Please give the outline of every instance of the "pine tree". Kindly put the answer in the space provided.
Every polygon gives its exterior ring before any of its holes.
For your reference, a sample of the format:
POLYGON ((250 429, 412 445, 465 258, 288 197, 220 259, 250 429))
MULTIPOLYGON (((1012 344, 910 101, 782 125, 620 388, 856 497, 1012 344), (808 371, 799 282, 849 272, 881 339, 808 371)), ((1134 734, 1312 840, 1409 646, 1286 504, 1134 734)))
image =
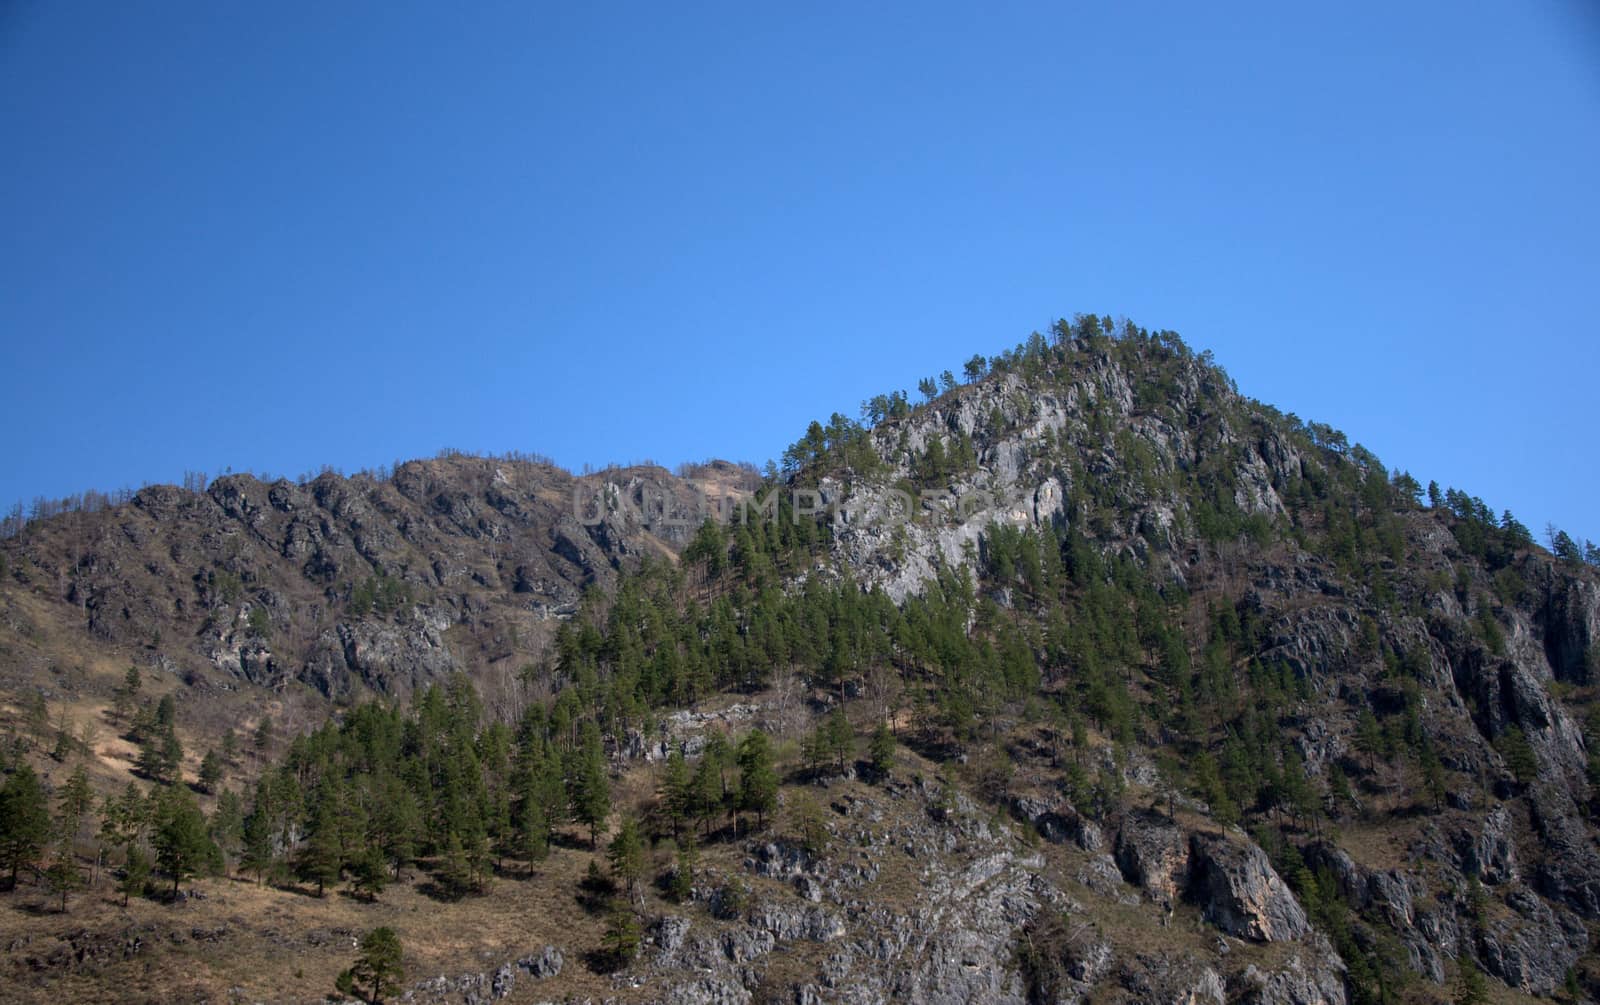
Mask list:
POLYGON ((137 772, 156 784, 164 784, 168 781, 167 772, 167 761, 163 751, 164 733, 152 731, 144 735, 140 743, 140 752, 135 765, 137 772))
POLYGON ((1494 741, 1494 745, 1504 758, 1507 767, 1520 782, 1527 784, 1535 778, 1538 772, 1538 760, 1520 727, 1511 725, 1494 741))
POLYGON ((1485 978, 1474 962, 1463 954, 1459 962, 1459 970, 1457 986, 1452 1001, 1454 1005, 1486 1005, 1489 999, 1485 978))
POLYGON ((893 770, 895 747, 895 740, 886 723, 880 722, 873 734, 869 746, 869 756, 873 773, 878 779, 887 779, 893 770))
POLYGON ((72 892, 83 888, 84 882, 81 869, 69 844, 62 844, 57 847, 56 852, 44 873, 46 884, 52 892, 60 896, 60 913, 68 913, 68 896, 72 892))
POLYGON ((176 725, 176 700, 170 692, 159 699, 155 712, 155 725, 159 731, 171 731, 176 725))
POLYGON ((612 911, 608 919, 602 942, 603 950, 614 969, 619 969, 635 958, 641 941, 642 933, 638 918, 630 907, 619 904, 612 911))
POLYGON ((378 927, 362 938, 359 947, 360 953, 353 965, 347 970, 341 972, 336 980, 336 989, 344 996, 364 991, 366 999, 375 1005, 382 1002, 387 995, 396 994, 402 989, 405 978, 402 946, 396 933, 390 927, 378 927))
POLYGON ((127 906, 131 895, 143 896, 151 874, 151 861, 142 847, 136 844, 129 848, 123 871, 123 876, 116 887, 124 896, 123 907, 127 906))
POLYGON ((142 839, 149 823, 149 805, 135 783, 130 780, 119 797, 106 796, 102 806, 102 820, 100 830, 100 841, 115 847, 126 847, 142 839))
POLYGON ((1368 771, 1374 770, 1374 758, 1385 753, 1385 746, 1382 730, 1370 708, 1363 708, 1357 724, 1355 741, 1357 750, 1366 755, 1368 771))
POLYGON ((447 837, 440 866, 439 877, 451 896, 458 897, 471 885, 472 873, 466 849, 459 834, 452 831, 447 837))
POLYGON ((208 834, 223 856, 225 873, 228 859, 239 854, 242 846, 245 816, 242 799, 232 789, 224 789, 219 797, 208 824, 208 834))
POLYGON ((223 776, 223 766, 219 755, 213 750, 208 750, 204 756, 199 768, 198 781, 201 788, 208 793, 213 793, 223 776))
POLYGON ((158 806, 154 839, 157 865, 173 879, 172 896, 176 898, 183 881, 196 874, 203 864, 215 857, 215 849, 207 836, 205 820, 193 796, 185 788, 176 787, 164 793, 158 806))
POLYGON ((49 838, 51 822, 47 801, 37 775, 25 761, 0 791, 0 865, 9 869, 11 888, 15 889, 21 868, 33 863, 49 838))
POLYGON ((92 811, 94 795, 85 769, 80 764, 71 774, 58 795, 58 831, 63 841, 70 845, 78 839, 84 821, 92 811))
POLYGON ((798 838, 801 846, 806 852, 814 857, 820 856, 826 851, 830 838, 822 808, 808 792, 800 792, 791 800, 789 809, 790 825, 798 838))
POLYGON ((422 831, 422 817, 413 794, 397 781, 391 779, 382 786, 383 795, 377 808, 375 824, 380 836, 380 845, 384 855, 393 868, 395 879, 400 880, 404 868, 415 858, 417 837, 422 831))
POLYGON ((582 745, 574 753, 574 762, 568 778, 569 796, 573 818, 590 829, 592 848, 598 848, 598 832, 610 813, 610 789, 606 771, 605 759, 598 728, 590 721, 584 724, 582 745))
POLYGON ((678 849, 674 868, 668 880, 667 889, 668 896, 675 902, 684 903, 692 897, 695 872, 698 862, 698 850, 691 831, 684 835, 678 849))
POLYGON ((829 715, 825 723, 827 749, 836 762, 837 769, 841 774, 845 772, 848 762, 854 755, 854 733, 842 707, 836 706, 829 715))
POLYGON ((681 824, 693 816, 693 776, 681 751, 675 749, 667 758, 658 795, 672 825, 674 837, 679 836, 681 824))
POLYGON ((136 666, 129 666, 125 672, 123 682, 114 692, 114 713, 119 720, 126 722, 137 701, 142 685, 141 673, 136 666))
POLYGON ((637 893, 639 884, 645 870, 645 843, 637 821, 630 816, 624 817, 608 848, 608 857, 614 878, 632 895, 637 893))
POLYGON ((1429 795, 1435 813, 1442 809, 1446 792, 1446 783, 1443 766, 1431 742, 1424 744, 1419 756, 1419 765, 1423 776, 1424 786, 1429 795))
POLYGON ((479 821, 474 820, 469 822, 463 843, 465 852, 470 886, 475 893, 485 893, 492 883, 493 871, 493 858, 486 832, 479 821))
POLYGON ((519 848, 522 855, 530 864, 548 857, 551 828, 540 799, 534 793, 527 793, 517 805, 516 829, 519 848))
POLYGON ((387 869, 384 855, 381 849, 374 846, 368 848, 355 860, 351 880, 352 892, 370 902, 375 901, 385 888, 387 880, 387 869))
POLYGON ((710 758, 704 756, 697 762, 691 784, 691 803, 693 815, 700 823, 709 837, 712 823, 720 813, 721 805, 721 788, 717 770, 710 758))
POLYGON ((267 874, 273 870, 276 864, 274 852, 274 837, 276 828, 266 804, 259 797, 255 807, 245 819, 243 829, 243 839, 239 865, 240 872, 255 872, 259 883, 264 883, 267 874))
POLYGON ((331 799, 326 796, 320 800, 307 843, 301 851, 297 864, 297 871, 302 879, 315 884, 318 898, 324 896, 325 886, 338 883, 342 870, 343 856, 337 819, 331 799))
POLYGON ((738 761, 741 771, 738 798, 739 809, 757 814, 759 826, 764 826, 766 816, 776 808, 779 782, 770 741, 764 732, 755 729, 741 741, 738 751, 738 761))
POLYGON ((275 733, 272 721, 269 717, 263 716, 259 722, 252 736, 252 746, 258 757, 264 755, 273 742, 275 733))

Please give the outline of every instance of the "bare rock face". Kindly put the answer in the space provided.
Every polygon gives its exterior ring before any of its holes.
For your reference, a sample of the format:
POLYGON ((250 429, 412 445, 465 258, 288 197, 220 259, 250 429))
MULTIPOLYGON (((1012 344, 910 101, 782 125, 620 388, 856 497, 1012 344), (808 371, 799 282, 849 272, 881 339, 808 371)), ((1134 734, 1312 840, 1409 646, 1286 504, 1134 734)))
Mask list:
POLYGON ((1544 856, 1537 870, 1535 885, 1545 895, 1566 903, 1589 919, 1600 918, 1600 854, 1583 822, 1583 818, 1570 793, 1555 786, 1541 785, 1535 787, 1531 797, 1535 830, 1543 846, 1544 856))
POLYGON ((1484 883, 1494 885, 1516 881, 1519 877, 1515 840, 1509 812, 1502 804, 1487 815, 1478 834, 1463 833, 1459 841, 1462 851, 1462 869, 1468 875, 1475 875, 1484 883))
POLYGON ((1240 980, 1241 989, 1236 999, 1254 1005, 1345 1005, 1347 999, 1345 985, 1345 969, 1336 956, 1331 958, 1325 953, 1322 959, 1308 962, 1298 954, 1291 956, 1286 966, 1277 972, 1265 973, 1251 965, 1240 980))
POLYGON ((1031 824, 1044 840, 1057 844, 1071 842, 1086 852, 1099 852, 1105 842, 1098 825, 1084 817, 1064 799, 1044 799, 1019 795, 1012 800, 1012 812, 1018 818, 1031 824))
POLYGON ((1512 891, 1505 900, 1513 914, 1492 919, 1485 927, 1478 949, 1482 968, 1511 986, 1534 994, 1549 994, 1561 985, 1567 971, 1587 947, 1587 934, 1582 923, 1570 910, 1550 905, 1524 887, 1512 891))
POLYGON ((1145 811, 1130 814, 1119 831, 1116 848, 1116 861, 1128 881, 1142 888, 1155 900, 1169 906, 1177 901, 1188 884, 1190 864, 1190 842, 1182 828, 1158 813, 1145 811))
POLYGON ((1135 1001, 1179 1005, 1223 1005, 1227 1000, 1227 987, 1224 978, 1214 969, 1191 959, 1177 959, 1157 954, 1144 954, 1122 970, 1120 983, 1135 1001))
POLYGON ((1593 584, 1577 580, 1570 580, 1549 590, 1543 614, 1543 642, 1548 660, 1557 678, 1581 684, 1592 683, 1600 672, 1600 589, 1593 584))
POLYGON ((1201 907, 1208 919, 1229 934, 1261 942, 1275 942, 1299 939, 1311 931, 1307 916, 1293 894, 1272 867, 1264 852, 1254 844, 1214 835, 1196 834, 1192 840, 1192 873, 1189 894, 1201 907))

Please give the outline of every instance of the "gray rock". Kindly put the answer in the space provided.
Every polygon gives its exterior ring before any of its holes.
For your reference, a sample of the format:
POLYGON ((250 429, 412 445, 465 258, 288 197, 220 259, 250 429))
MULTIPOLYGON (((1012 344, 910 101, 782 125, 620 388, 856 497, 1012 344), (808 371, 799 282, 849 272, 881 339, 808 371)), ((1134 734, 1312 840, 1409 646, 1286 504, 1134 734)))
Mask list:
POLYGON ((1125 904, 1138 904, 1138 897, 1127 884, 1114 859, 1109 854, 1102 854, 1092 858, 1078 869, 1075 877, 1078 882, 1100 896, 1125 904))
POLYGON ((540 979, 547 979, 559 976, 564 965, 564 956, 560 949, 552 945, 547 945, 537 954, 524 957, 517 961, 517 966, 535 978, 540 979))
POLYGON ((1256 941, 1271 942, 1298 939, 1311 930, 1305 913, 1293 894, 1272 867, 1264 852, 1253 843, 1205 834, 1196 834, 1192 840, 1193 868, 1190 895, 1201 907, 1207 919, 1229 934, 1256 941))
POLYGON ((1494 885, 1516 881, 1519 876, 1516 858, 1516 851, 1510 817, 1506 807, 1502 804, 1491 811, 1483 821, 1481 829, 1476 836, 1466 832, 1458 843, 1461 847, 1462 870, 1468 875, 1475 875, 1484 883, 1494 885))
POLYGON ((1123 968, 1119 981, 1137 1002, 1153 1005, 1223 1005, 1226 1001, 1226 985, 1221 975, 1209 966, 1201 965, 1191 957, 1178 958, 1157 954, 1142 954, 1123 968))
POLYGON ((1129 814, 1119 829, 1116 848, 1116 861, 1127 880, 1143 889, 1155 900, 1169 906, 1175 903, 1188 884, 1190 843, 1183 830, 1164 816, 1150 811, 1138 811, 1129 814))
POLYGON ((1507 894, 1507 905, 1516 913, 1510 917, 1494 917, 1486 925, 1479 943, 1480 960, 1484 969, 1513 988, 1545 996, 1560 987, 1568 970, 1588 948, 1588 934, 1581 920, 1570 910, 1552 906, 1524 886, 1507 894))
POLYGON ((493 999, 497 1000, 507 997, 511 992, 516 982, 516 969, 512 964, 506 963, 496 970, 491 981, 491 994, 493 999))
POLYGON ((728 976, 713 974, 674 984, 668 988, 663 1000, 668 1005, 747 1005, 752 1000, 750 992, 738 981, 728 976))
POLYGON ((1309 965, 1298 954, 1292 955, 1282 969, 1270 973, 1264 972, 1252 964, 1241 977, 1238 999, 1250 1005, 1346 1005, 1345 967, 1330 951, 1325 958, 1309 965))

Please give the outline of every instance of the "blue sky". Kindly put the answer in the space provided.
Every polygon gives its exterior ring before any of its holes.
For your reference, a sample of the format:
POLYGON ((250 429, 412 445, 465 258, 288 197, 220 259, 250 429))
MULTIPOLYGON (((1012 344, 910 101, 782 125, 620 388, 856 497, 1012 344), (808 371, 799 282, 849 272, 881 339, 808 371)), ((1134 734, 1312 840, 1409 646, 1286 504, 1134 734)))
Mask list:
POLYGON ((1212 350, 1248 394, 1344 429, 1391 465, 1468 489, 1539 529, 1548 520, 1598 538, 1594 400, 1600 308, 1600 14, 1584 0, 1506 3, 895 5, 21 3, 0 4, 0 333, 8 377, 0 391, 0 501, 178 479, 186 469, 302 473, 326 463, 349 470, 454 448, 541 451, 563 463, 777 457, 810 420, 1018 340, 1076 310, 1127 316, 1212 350))

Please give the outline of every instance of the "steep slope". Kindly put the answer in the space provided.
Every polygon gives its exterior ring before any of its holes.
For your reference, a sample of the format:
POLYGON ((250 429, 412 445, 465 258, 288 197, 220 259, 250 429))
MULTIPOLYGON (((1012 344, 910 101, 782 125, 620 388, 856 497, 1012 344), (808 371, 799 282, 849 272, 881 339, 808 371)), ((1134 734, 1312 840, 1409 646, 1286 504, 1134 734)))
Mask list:
POLYGON ((198 682, 231 681, 276 690, 296 681, 341 701, 366 693, 403 693, 458 670, 516 669, 540 655, 552 622, 573 613, 587 588, 612 589, 619 572, 645 555, 671 556, 716 499, 746 490, 754 475, 730 464, 704 465, 693 479, 680 479, 659 468, 619 469, 580 479, 542 462, 454 455, 400 465, 388 479, 326 473, 304 484, 235 475, 215 479, 202 493, 163 485, 142 489, 124 506, 31 522, 13 539, 0 542, 0 609, 9 628, 0 666, 15 694, 54 661, 152 667, 198 682))
MULTIPOLYGON (((1224 373, 1168 336, 1126 328, 1117 339, 1091 317, 1007 354, 988 377, 882 421, 867 433, 866 465, 848 463, 843 449, 813 452, 798 443, 796 483, 814 479, 835 513, 833 553, 839 568, 900 601, 936 583, 941 570, 974 569, 980 591, 1017 621, 1041 665, 1044 689, 1082 707, 1126 748, 1149 750, 1167 766, 1161 786, 1212 802, 1195 808, 1251 826, 1314 890, 1341 898, 1357 929, 1342 944, 1377 957, 1386 931, 1403 943, 1408 969, 1442 982, 1461 956, 1523 991, 1555 992, 1590 944, 1588 929, 1600 915, 1600 856, 1589 814, 1593 804, 1596 672, 1600 669, 1600 595, 1593 570, 1542 552, 1509 513, 1497 519, 1480 501, 1452 490, 1423 505, 1421 487, 1338 434, 1240 397, 1224 373), (1082 618, 1088 606, 1039 567, 1058 544, 1132 562, 1163 599, 1138 617, 1167 618, 1168 628, 1129 625, 1141 636, 1116 656, 1063 630, 1058 618, 1082 618), (1084 679, 1104 659, 1121 663, 1133 707, 1098 699, 1084 679)), ((1038 717, 1015 702, 1009 712, 1016 727, 1038 717)), ((1127 587, 1124 602, 1137 609, 1139 587, 1127 587)))
MULTIPOLYGON (((403 466, 389 481, 324 477, 302 486, 222 478, 203 494, 150 489, 124 509, 41 521, 4 547, 5 666, 18 694, 79 645, 112 671, 132 658, 181 671, 196 689, 226 681, 238 706, 298 682, 332 698, 413 693, 410 705, 355 706, 262 763, 232 768, 256 793, 242 812, 261 844, 216 831, 230 863, 293 891, 292 876, 352 877, 372 847, 418 880, 362 908, 265 888, 257 896, 300 926, 395 924, 404 939, 438 939, 422 896, 460 925, 496 933, 422 956, 442 977, 411 986, 416 1000, 877 1001, 1368 1003, 1473 999, 1479 970, 1500 982, 1502 998, 1595 996, 1600 840, 1592 820, 1600 774, 1600 578, 1580 559, 1550 555, 1517 521, 1460 491, 1423 487, 1336 432, 1242 397, 1224 372, 1173 336, 1085 316, 926 386, 924 405, 895 393, 865 403, 866 426, 836 415, 789 448, 777 479, 717 466, 683 483, 655 469, 609 473, 583 483, 550 468, 457 457, 403 466), (637 501, 654 492, 696 515, 700 494, 749 501, 725 523, 662 522, 637 501), (611 890, 588 846, 643 834, 646 878, 613 844, 611 890), (538 939, 516 944, 515 911, 539 904, 538 939), (740 738, 770 737, 770 785, 740 738), (574 487, 603 505, 581 520, 569 504, 574 487), (567 954, 563 975, 548 975, 546 940, 567 954), (332 833, 346 852, 314 872, 332 833), (402 827, 386 810, 404 802, 418 817, 402 827)), ((42 989, 59 970, 90 990, 101 980, 60 925, 60 967, 23 944, 14 969, 42 989)), ((327 951, 285 997, 299 1001, 327 986, 339 954, 327 951)), ((235 924, 230 943, 243 961, 282 931, 235 924)), ((220 962, 196 995, 258 977, 220 962)))

